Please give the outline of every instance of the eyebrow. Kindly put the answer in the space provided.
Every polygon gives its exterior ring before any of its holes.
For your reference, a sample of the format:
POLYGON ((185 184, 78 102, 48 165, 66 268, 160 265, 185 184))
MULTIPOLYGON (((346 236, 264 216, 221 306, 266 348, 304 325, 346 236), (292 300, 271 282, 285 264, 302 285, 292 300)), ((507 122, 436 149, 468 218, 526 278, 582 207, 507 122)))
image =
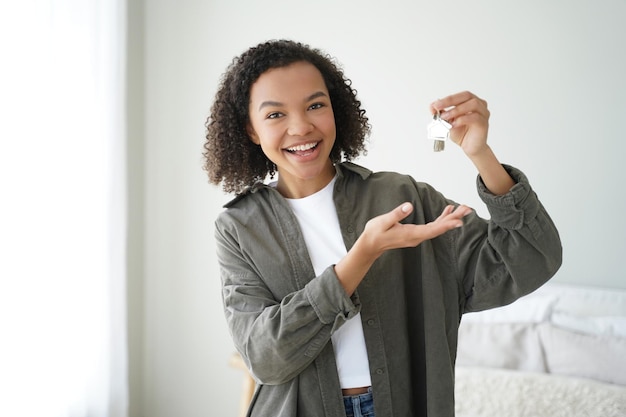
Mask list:
MULTIPOLYGON (((259 105, 258 110, 260 110, 264 108, 265 107, 278 107, 283 106, 283 103, 275 101, 264 101, 259 105)), ((307 102, 315 99, 321 97, 327 97, 327 94, 322 91, 318 91, 318 92, 311 94, 310 96, 306 98, 305 102, 307 102)))

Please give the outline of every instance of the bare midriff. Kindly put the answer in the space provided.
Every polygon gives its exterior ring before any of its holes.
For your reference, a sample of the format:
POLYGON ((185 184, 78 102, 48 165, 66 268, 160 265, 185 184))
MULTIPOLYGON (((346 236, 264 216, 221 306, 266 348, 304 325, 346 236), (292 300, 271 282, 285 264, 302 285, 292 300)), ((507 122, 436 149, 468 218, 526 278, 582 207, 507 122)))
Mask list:
POLYGON ((343 396, 351 396, 363 394, 367 393, 370 387, 358 387, 356 388, 342 389, 342 392, 343 396))

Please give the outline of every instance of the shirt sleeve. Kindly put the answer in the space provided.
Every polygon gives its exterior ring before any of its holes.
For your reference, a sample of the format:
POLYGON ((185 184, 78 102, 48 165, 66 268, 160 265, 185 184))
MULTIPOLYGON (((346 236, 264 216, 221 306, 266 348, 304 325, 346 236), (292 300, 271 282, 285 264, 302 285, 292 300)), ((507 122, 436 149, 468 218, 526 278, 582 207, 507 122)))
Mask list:
POLYGON ((477 185, 479 196, 488 208, 491 218, 483 225, 480 218, 473 216, 461 230, 458 239, 454 242, 458 256, 459 275, 461 276, 465 293, 465 311, 477 311, 508 304, 540 287, 556 273, 562 262, 562 248, 560 238, 556 227, 525 176, 520 170, 507 165, 503 166, 516 183, 507 194, 496 196, 489 192, 479 176, 477 180, 477 185))
POLYGON ((286 290, 286 296, 276 294, 276 289, 269 283, 273 280, 289 281, 289 267, 275 265, 273 271, 265 270, 262 274, 251 258, 255 257, 240 246, 238 239, 245 239, 245 232, 229 233, 225 227, 216 222, 217 251, 222 283, 222 296, 226 320, 235 345, 255 379, 262 384, 273 385, 285 383, 299 374, 317 357, 329 341, 334 331, 361 310, 357 293, 349 297, 342 288, 331 265, 321 275, 311 280, 301 289, 286 290))

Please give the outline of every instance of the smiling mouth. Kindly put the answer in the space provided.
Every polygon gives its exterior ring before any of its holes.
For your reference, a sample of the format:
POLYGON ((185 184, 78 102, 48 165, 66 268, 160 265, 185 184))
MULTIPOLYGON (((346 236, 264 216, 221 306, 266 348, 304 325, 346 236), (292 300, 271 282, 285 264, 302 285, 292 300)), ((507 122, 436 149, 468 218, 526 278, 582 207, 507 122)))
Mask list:
POLYGON ((313 150, 318 146, 319 142, 315 142, 313 143, 309 143, 286 148, 286 152, 287 151, 294 154, 305 154, 313 150))

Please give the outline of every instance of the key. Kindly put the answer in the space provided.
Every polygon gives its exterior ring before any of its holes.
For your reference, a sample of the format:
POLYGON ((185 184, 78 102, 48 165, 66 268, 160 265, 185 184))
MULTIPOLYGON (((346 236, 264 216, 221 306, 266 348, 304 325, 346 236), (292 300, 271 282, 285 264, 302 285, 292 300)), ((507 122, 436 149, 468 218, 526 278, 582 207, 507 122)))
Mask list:
POLYGON ((445 140, 449 138, 449 132, 452 125, 440 117, 440 113, 438 110, 437 113, 433 116, 433 120, 429 124, 427 128, 428 136, 427 134, 428 139, 434 141, 433 148, 434 151, 437 152, 443 151, 445 147, 445 140))

